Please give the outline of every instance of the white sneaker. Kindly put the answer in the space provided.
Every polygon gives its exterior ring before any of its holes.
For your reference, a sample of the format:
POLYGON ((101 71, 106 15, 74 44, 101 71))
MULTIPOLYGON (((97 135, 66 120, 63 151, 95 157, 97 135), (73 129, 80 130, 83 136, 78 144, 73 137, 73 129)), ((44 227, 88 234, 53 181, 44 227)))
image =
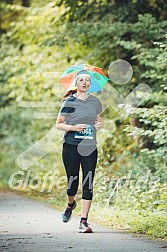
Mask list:
POLYGON ((86 219, 84 222, 84 219, 81 223, 80 221, 79 229, 79 233, 93 233, 92 229, 86 221, 86 219))

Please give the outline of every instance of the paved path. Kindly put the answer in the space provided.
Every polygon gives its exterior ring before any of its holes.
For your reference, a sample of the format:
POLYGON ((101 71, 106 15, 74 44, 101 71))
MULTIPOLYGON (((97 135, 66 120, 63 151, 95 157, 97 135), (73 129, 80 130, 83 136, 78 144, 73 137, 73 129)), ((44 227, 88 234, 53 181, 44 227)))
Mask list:
POLYGON ((0 192, 0 251, 5 252, 3 251, 10 252, 12 251, 17 252, 47 252, 64 252, 68 251, 83 252, 94 252, 92 251, 101 252, 151 252, 166 251, 166 247, 167 243, 163 241, 154 241, 151 239, 144 237, 143 238, 135 237, 134 235, 122 233, 108 228, 106 228, 94 223, 90 223, 95 233, 89 234, 82 234, 78 232, 79 217, 73 217, 71 221, 67 224, 61 222, 61 213, 46 205, 38 202, 10 192, 0 192))

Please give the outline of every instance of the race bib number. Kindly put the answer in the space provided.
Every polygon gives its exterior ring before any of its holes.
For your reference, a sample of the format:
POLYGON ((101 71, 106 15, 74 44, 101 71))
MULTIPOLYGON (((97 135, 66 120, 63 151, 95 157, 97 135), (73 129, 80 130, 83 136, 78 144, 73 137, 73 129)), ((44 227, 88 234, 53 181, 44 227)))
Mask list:
POLYGON ((75 138, 82 139, 93 139, 93 125, 87 125, 87 129, 86 127, 83 131, 79 132, 75 132, 75 138))

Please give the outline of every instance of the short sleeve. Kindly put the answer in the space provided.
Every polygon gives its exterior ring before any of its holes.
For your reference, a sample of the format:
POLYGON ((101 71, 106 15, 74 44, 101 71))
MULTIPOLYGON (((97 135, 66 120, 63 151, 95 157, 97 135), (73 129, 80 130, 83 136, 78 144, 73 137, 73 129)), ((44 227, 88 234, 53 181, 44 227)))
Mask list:
POLYGON ((68 104, 70 103, 66 100, 65 100, 62 105, 60 109, 60 110, 59 114, 63 116, 68 117, 68 115, 74 112, 75 110, 75 108, 70 105, 72 104, 68 104))
POLYGON ((102 105, 100 101, 101 100, 98 100, 97 113, 98 116, 102 111, 102 105))

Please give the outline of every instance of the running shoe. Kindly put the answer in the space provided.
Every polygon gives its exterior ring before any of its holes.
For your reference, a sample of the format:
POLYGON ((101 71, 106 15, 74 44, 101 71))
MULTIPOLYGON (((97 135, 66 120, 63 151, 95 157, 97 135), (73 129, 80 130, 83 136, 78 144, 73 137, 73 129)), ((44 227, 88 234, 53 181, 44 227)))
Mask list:
POLYGON ((93 233, 92 229, 86 221, 82 221, 81 223, 80 221, 79 229, 79 233, 93 233))
POLYGON ((67 206, 63 214, 62 215, 62 221, 66 223, 67 222, 71 219, 72 215, 72 211, 75 209, 76 205, 76 201, 74 201, 74 206, 72 207, 67 206))

